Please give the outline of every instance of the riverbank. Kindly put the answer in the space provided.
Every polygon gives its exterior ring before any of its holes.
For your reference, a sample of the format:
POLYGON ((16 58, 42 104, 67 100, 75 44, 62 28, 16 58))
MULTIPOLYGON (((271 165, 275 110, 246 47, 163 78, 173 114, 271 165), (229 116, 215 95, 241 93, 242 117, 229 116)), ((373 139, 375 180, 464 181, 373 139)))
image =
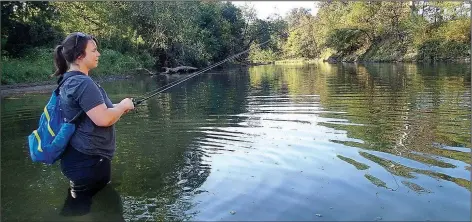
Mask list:
MULTIPOLYGON (((56 79, 51 78, 51 80, 47 81, 36 82, 30 83, 21 83, 6 85, 1 85, 0 87, 1 93, 1 97, 13 96, 29 94, 34 93, 51 93, 53 89, 57 86, 56 79)), ((109 82, 118 80, 123 79, 128 79, 133 77, 130 75, 113 75, 111 76, 102 76, 94 77, 94 81, 95 80, 100 83, 105 82, 109 82)))
POLYGON ((425 59, 421 58, 416 54, 408 54, 400 56, 391 56, 393 57, 382 56, 371 58, 366 58, 361 55, 352 54, 348 55, 336 55, 336 54, 328 57, 319 59, 324 62, 333 63, 462 63, 466 62, 467 63, 471 61, 470 57, 461 56, 455 57, 446 57, 440 58, 442 57, 431 59, 425 59))
POLYGON ((404 63, 415 64, 448 63, 470 63, 472 58, 457 58, 440 60, 432 61, 425 61, 409 59, 397 60, 386 60, 388 61, 382 60, 358 60, 354 59, 350 60, 344 59, 320 59, 312 59, 299 58, 295 59, 280 60, 276 61, 272 64, 281 65, 306 64, 313 64, 321 62, 326 62, 331 64, 342 63, 356 63, 361 64, 384 63, 404 63))
POLYGON ((448 62, 470 62, 470 44, 461 42, 455 40, 441 39, 430 39, 420 44, 414 44, 413 42, 403 41, 393 36, 385 36, 376 41, 363 43, 359 46, 346 49, 335 50, 329 49, 324 52, 320 58, 330 63, 345 62, 363 62, 367 63, 376 62, 398 62, 421 63, 448 62))
POLYGON ((333 64, 338 63, 356 63, 361 64, 384 63, 405 63, 414 64, 449 63, 471 63, 471 57, 461 57, 463 58, 442 59, 444 60, 427 61, 410 59, 394 60, 365 60, 349 59, 351 60, 341 58, 339 59, 328 58, 326 59, 321 58, 317 59, 309 59, 301 58, 281 60, 275 61, 274 64, 279 65, 307 64, 313 64, 321 62, 325 62, 333 64))

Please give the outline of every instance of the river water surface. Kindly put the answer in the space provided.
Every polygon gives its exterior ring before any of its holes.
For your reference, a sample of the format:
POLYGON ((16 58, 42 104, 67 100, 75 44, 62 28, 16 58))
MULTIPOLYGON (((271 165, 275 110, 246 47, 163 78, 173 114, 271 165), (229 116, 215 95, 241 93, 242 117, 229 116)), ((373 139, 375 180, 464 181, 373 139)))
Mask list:
MULTIPOLYGON (((211 220, 263 220, 267 221, 284 220, 352 220, 363 221, 386 220, 470 220, 470 162, 471 158, 470 127, 470 64, 418 65, 412 64, 332 65, 321 63, 316 65, 268 66, 224 69, 203 74, 149 100, 135 112, 130 112, 117 123, 117 151, 112 164, 112 184, 95 197, 91 213, 85 216, 65 218, 58 215, 66 196, 68 182, 62 175, 58 164, 47 166, 30 162, 26 138, 36 126, 43 108, 50 94, 2 97, 1 124, 1 219, 5 221, 85 221, 116 220, 121 217, 128 221, 211 220)), ((126 97, 136 97, 167 83, 157 78, 138 77, 132 79, 100 83, 115 103, 126 97)))

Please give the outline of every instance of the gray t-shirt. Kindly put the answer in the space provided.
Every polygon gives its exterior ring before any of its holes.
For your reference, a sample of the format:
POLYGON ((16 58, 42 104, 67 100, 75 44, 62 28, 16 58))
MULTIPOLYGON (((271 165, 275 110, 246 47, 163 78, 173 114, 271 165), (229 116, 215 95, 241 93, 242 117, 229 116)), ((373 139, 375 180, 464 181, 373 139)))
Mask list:
MULTIPOLYGON (((112 108, 113 104, 102 87, 97 84, 88 76, 78 71, 73 71, 64 73, 63 78, 66 79, 59 89, 60 100, 63 117, 68 121, 75 117, 81 109, 86 112, 100 104, 105 103, 108 108, 112 108)), ((71 138, 69 144, 78 151, 90 155, 99 155, 111 160, 115 151, 115 132, 114 125, 107 127, 103 127, 97 126, 84 112, 82 116, 75 121, 77 127, 75 132, 71 138)))

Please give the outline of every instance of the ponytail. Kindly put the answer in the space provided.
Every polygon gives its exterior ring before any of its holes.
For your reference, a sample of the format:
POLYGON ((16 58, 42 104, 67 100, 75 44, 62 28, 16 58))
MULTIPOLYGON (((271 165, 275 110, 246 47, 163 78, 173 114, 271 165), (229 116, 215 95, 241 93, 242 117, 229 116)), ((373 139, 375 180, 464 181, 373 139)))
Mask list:
POLYGON ((54 62, 56 69, 55 73, 52 75, 56 76, 60 76, 64 74, 67 70, 68 69, 68 65, 66 60, 62 52, 63 50, 63 45, 59 45, 55 48, 54 55, 54 62))

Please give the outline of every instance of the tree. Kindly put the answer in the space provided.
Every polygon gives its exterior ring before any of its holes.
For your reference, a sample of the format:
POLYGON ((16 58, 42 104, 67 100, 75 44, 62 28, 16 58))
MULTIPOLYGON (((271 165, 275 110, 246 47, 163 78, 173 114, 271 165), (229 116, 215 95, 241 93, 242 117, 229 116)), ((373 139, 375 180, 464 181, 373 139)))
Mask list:
POLYGON ((31 48, 50 44, 54 40, 59 39, 62 37, 54 28, 50 22, 57 18, 57 10, 47 2, 1 2, 2 36, 2 49, 8 52, 11 56, 16 57, 22 56, 25 51, 31 48))

